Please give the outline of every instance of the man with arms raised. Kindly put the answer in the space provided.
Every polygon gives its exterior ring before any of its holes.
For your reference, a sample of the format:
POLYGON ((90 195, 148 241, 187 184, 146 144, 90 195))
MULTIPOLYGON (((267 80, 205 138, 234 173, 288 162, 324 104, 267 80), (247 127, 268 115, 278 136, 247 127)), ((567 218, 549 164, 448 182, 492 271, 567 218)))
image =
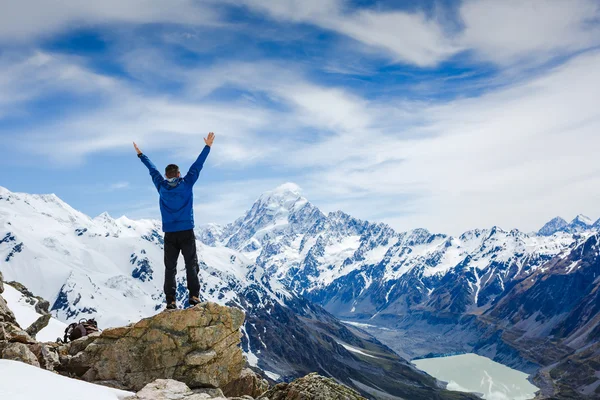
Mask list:
POLYGON ((164 178, 147 156, 143 154, 134 142, 134 147, 141 161, 148 169, 153 182, 159 194, 159 200, 164 236, 164 253, 165 273, 164 290, 168 309, 176 309, 176 271, 177 261, 181 251, 185 262, 190 305, 200 304, 199 295, 200 285, 198 277, 199 268, 196 247, 196 240, 194 232, 193 201, 193 187, 198 178, 214 140, 214 133, 210 132, 204 140, 206 145, 185 176, 181 177, 179 167, 173 163, 166 167, 164 178))

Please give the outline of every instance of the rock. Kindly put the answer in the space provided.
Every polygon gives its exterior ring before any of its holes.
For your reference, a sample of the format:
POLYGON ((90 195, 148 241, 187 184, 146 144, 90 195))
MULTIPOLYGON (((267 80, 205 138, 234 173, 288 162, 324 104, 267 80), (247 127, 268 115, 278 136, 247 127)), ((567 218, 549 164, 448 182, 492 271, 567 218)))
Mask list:
POLYGON ((218 388, 200 388, 198 389, 193 389, 192 392, 196 394, 201 394, 209 396, 209 398, 224 398, 225 396, 222 390, 218 388))
POLYGON ((196 391, 192 391, 185 383, 170 379, 158 379, 153 382, 148 384, 134 396, 128 397, 124 400, 193 400, 216 399, 221 399, 225 400, 220 390, 216 389, 210 389, 201 393, 196 391))
POLYGON ((9 308, 5 300, 1 295, 0 298, 0 318, 2 318, 2 321, 6 323, 10 323, 18 325, 16 321, 16 319, 13 313, 9 308))
POLYGON ((91 382, 105 381, 116 382, 130 390, 139 390, 157 379, 174 379, 184 383, 192 388, 209 387, 223 387, 240 376, 244 363, 242 352, 239 347, 240 339, 239 329, 244 320, 244 314, 239 309, 221 306, 213 303, 203 303, 185 310, 168 310, 125 327, 107 329, 97 336, 84 338, 62 346, 59 351, 61 358, 60 370, 91 382))
POLYGON ((0 293, 1 295, 4 291, 3 280, 3 276, 1 272, 0 273, 0 293))
POLYGON ((253 398, 257 398, 268 390, 269 386, 268 382, 249 368, 245 368, 241 373, 239 378, 231 382, 223 388, 224 394, 228 397, 239 397, 247 395, 253 398))
POLYGON ((11 342, 15 342, 27 344, 33 344, 37 342, 28 334, 23 330, 15 323, 8 323, 4 322, 2 332, 0 332, 0 340, 5 340, 11 342))
POLYGON ((37 333, 47 326, 51 318, 51 314, 46 314, 41 316, 33 323, 26 329, 26 331, 32 338, 36 338, 37 333))
POLYGON ((1 353, 1 358, 11 360, 19 361, 38 367, 40 367, 37 357, 33 354, 27 345, 22 343, 3 343, 1 353))
POLYGON ((69 355, 74 356, 84 350, 89 345, 97 339, 102 334, 99 332, 94 332, 90 334, 70 342, 66 345, 61 346, 60 351, 61 355, 69 355))
POLYGON ((263 396, 271 400, 367 400, 357 392, 328 378, 323 377, 315 373, 312 373, 291 383, 280 383, 273 388, 266 392, 263 396))
POLYGON ((0 341, 4 341, 24 343, 35 343, 35 340, 28 335, 27 332, 23 331, 17 322, 13 312, 9 308, 6 302, 2 296, 0 296, 0 341))
POLYGON ((28 346, 30 350, 35 356, 39 363, 41 368, 52 371, 60 364, 58 354, 56 348, 48 344, 42 343, 36 343, 28 346))

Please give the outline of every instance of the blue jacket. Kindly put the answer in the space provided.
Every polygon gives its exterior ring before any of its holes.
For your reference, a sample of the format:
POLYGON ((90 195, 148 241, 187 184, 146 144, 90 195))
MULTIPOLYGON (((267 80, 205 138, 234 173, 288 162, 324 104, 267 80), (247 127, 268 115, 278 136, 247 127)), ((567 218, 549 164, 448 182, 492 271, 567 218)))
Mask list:
POLYGON ((205 146, 198 158, 192 165, 185 177, 179 179, 174 182, 170 182, 165 179, 146 155, 140 153, 139 157, 149 170, 153 182, 160 196, 160 206, 163 228, 163 232, 175 232, 189 230, 194 228, 193 203, 193 186, 197 180, 204 163, 210 151, 210 146, 205 146))

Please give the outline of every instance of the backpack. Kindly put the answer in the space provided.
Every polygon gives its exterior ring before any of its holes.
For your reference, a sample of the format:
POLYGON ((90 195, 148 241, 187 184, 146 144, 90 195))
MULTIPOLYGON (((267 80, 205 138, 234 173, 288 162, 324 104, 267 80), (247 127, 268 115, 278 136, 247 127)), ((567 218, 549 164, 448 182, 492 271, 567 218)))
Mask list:
POLYGON ((65 331, 64 337, 62 341, 64 343, 75 340, 88 335, 94 332, 98 332, 99 331, 96 320, 94 319, 85 320, 87 319, 82 319, 78 322, 72 323, 68 325, 65 331))

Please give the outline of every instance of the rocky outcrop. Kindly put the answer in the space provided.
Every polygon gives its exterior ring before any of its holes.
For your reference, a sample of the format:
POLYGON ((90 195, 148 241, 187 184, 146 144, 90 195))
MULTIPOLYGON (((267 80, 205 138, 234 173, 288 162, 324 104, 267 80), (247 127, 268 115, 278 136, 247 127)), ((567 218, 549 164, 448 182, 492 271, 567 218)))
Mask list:
POLYGON ((28 343, 32 344, 36 342, 26 331, 22 330, 16 320, 15 316, 8 306, 6 302, 2 296, 0 296, 0 341, 15 342, 27 344, 28 343))
POLYGON ((157 379, 173 379, 183 382, 192 388, 207 387, 222 387, 239 378, 245 361, 240 348, 240 334, 239 329, 244 320, 244 314, 239 309, 221 306, 213 303, 204 303, 185 310, 167 310, 159 314, 125 327, 107 329, 99 335, 80 339, 60 348, 62 371, 92 382, 100 382, 131 390, 139 390, 149 383, 157 379))
MULTIPOLYGON (((58 365, 59 361, 57 352, 51 344, 39 343, 34 339, 36 334, 47 325, 50 318, 49 314, 42 316, 25 331, 19 325, 15 317, 2 296, 0 296, 0 358, 13 360, 22 362, 52 371, 58 365)), ((0 283, 2 277, 0 273, 0 283)))
MULTIPOLYGON (((236 397, 225 394, 219 389, 205 390, 193 390, 183 383, 168 379, 159 379, 147 385, 134 396, 126 398, 125 400, 202 400, 206 399, 225 400, 311 400, 367 400, 359 394, 346 386, 337 383, 333 380, 314 373, 289 383, 282 383, 265 393, 257 396, 243 395, 236 397)), ((251 369, 245 369, 245 376, 250 376, 251 369)))
POLYGON ((0 342, 0 358, 5 359, 23 362, 40 368, 40 364, 37 358, 26 344, 22 343, 14 342, 0 342))
POLYGON ((41 316, 25 330, 32 338, 35 338, 37 334, 38 333, 47 326, 51 318, 51 314, 46 314, 41 316))
POLYGON ((229 397, 243 396, 245 395, 250 396, 253 398, 257 398, 267 391, 269 388, 268 382, 252 370, 249 368, 245 368, 242 372, 239 378, 231 382, 223 388, 224 394, 229 397))
POLYGON ((128 397, 124 400, 186 400, 225 399, 221 390, 219 389, 205 389, 197 391, 193 391, 184 383, 170 379, 158 379, 155 381, 148 384, 134 396, 128 397))
POLYGON ((280 383, 263 395, 270 400, 367 400, 359 394, 359 393, 328 378, 323 377, 315 373, 313 373, 289 383, 280 383))

